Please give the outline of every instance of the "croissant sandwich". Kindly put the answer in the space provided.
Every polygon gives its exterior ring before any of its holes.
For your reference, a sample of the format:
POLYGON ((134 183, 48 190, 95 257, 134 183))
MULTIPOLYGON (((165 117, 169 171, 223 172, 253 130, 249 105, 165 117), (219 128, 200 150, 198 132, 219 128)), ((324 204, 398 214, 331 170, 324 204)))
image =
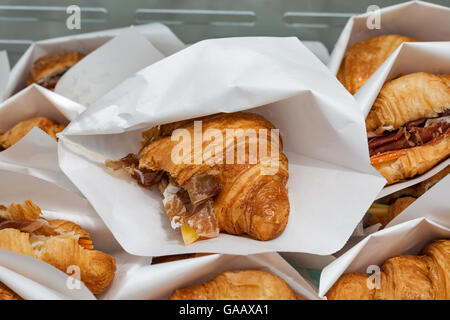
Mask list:
POLYGON ((411 38, 399 35, 384 35, 367 39, 359 42, 349 47, 343 59, 339 70, 337 76, 338 79, 351 94, 355 93, 396 49, 404 42, 411 42, 416 41, 411 38))
POLYGON ((420 256, 404 255, 393 257, 385 261, 381 267, 379 287, 368 281, 370 275, 358 273, 349 273, 341 276, 328 292, 326 296, 328 300, 450 300, 450 240, 436 240, 423 249, 420 256))
MULTIPOLYGON (((80 279, 92 293, 98 294, 104 291, 111 283, 115 275, 116 268, 115 259, 107 254, 93 249, 92 241, 89 234, 78 225, 69 221, 59 220, 46 220, 41 217, 42 212, 38 206, 28 200, 23 204, 12 204, 7 207, 0 206, 0 249, 8 250, 40 259, 67 273, 71 266, 78 266, 80 270, 80 279)), ((4 284, 0 289, 0 297, 4 288, 4 284)))
POLYGON ((238 112, 229 114, 218 114, 191 120, 177 122, 151 129, 143 134, 147 141, 138 154, 131 154, 118 161, 107 161, 106 165, 114 169, 126 169, 142 185, 148 187, 156 184, 163 196, 163 203, 173 228, 181 228, 186 245, 198 239, 217 237, 220 231, 236 235, 247 235, 256 240, 269 240, 278 236, 285 228, 288 220, 289 206, 286 184, 289 176, 287 158, 282 152, 281 141, 278 141, 274 126, 262 117, 253 113, 238 112), (204 138, 199 140, 195 137, 201 135, 204 138))
POLYGON ((386 82, 382 88, 366 119, 366 125, 371 163, 387 180, 388 185, 422 174, 450 156, 450 75, 437 75, 421 72, 406 75, 386 82))
POLYGON ((444 169, 427 179, 415 185, 402 189, 379 200, 381 203, 377 202, 372 204, 368 211, 371 215, 369 222, 370 226, 377 223, 381 223, 381 228, 384 228, 388 223, 402 212, 418 198, 450 173, 450 165, 444 169))
POLYGON ((78 52, 72 51, 62 51, 55 53, 49 54, 41 57, 34 62, 25 86, 27 86, 36 83, 48 89, 53 91, 60 78, 74 65, 82 59, 84 55, 78 52))
POLYGON ((287 283, 281 278, 270 273, 256 270, 238 270, 236 271, 226 271, 220 274, 212 280, 204 283, 192 285, 185 288, 175 290, 175 291, 169 299, 172 300, 298 300, 303 299, 295 294, 287 283))
POLYGON ((64 130, 66 126, 65 124, 60 124, 50 119, 43 117, 37 117, 22 121, 17 124, 12 128, 2 134, 0 132, 0 151, 1 151, 10 147, 16 143, 26 135, 30 131, 35 127, 39 127, 40 129, 44 131, 54 139, 57 140, 56 134, 64 130))

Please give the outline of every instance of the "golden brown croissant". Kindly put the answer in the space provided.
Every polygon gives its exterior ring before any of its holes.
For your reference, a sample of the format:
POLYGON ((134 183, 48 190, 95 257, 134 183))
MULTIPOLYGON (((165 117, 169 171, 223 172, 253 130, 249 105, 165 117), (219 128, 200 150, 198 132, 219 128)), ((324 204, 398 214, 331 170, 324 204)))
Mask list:
MULTIPOLYGON (((147 143, 137 156, 130 155, 122 159, 122 166, 128 168, 132 176, 144 185, 159 183, 159 187, 164 197, 165 208, 174 227, 181 226, 184 235, 192 233, 204 238, 216 237, 219 230, 236 235, 249 235, 252 239, 267 240, 277 237, 286 227, 289 213, 289 203, 286 186, 289 174, 287 157, 282 153, 281 141, 272 142, 271 129, 276 129, 269 122, 259 115, 242 112, 227 114, 218 114, 201 118, 203 136, 212 131, 224 138, 215 144, 215 139, 203 139, 201 153, 187 152, 179 152, 180 140, 172 134, 182 129, 189 137, 194 137, 194 120, 184 121, 160 127, 159 134, 152 130, 145 134, 150 137, 156 134, 157 138, 147 143), (267 154, 250 160, 250 150, 257 150, 258 144, 260 149, 266 145, 267 154), (256 133, 253 138, 245 139, 246 130, 256 133), (222 163, 211 161, 219 154, 223 156, 222 163), (226 139, 227 133, 234 130, 235 139, 226 139), (173 161, 174 154, 180 157, 179 161, 173 161), (196 160, 196 155, 200 155, 200 161, 196 160), (260 134, 265 130, 269 135, 260 134)), ((121 166, 115 162, 106 164, 116 169, 121 166)))
POLYGON ((35 83, 53 91, 57 83, 64 73, 84 57, 84 55, 78 52, 72 51, 63 51, 61 52, 53 53, 41 57, 34 62, 25 86, 35 83))
POLYGON ((389 185, 422 174, 450 156, 450 88, 445 80, 446 76, 420 72, 403 76, 389 81, 383 86, 366 119, 369 143, 369 150, 372 165, 387 179, 389 185))
POLYGON ((8 207, 0 206, 0 249, 16 252, 40 259, 50 264, 64 272, 70 272, 68 267, 77 266, 80 270, 80 280, 84 282, 88 289, 95 294, 103 292, 111 283, 115 274, 116 267, 114 258, 102 252, 93 249, 92 241, 89 234, 79 226, 69 221, 59 220, 48 221, 40 217, 41 213, 40 208, 28 200, 23 205, 13 204, 8 207))
POLYGON ((3 300, 23 300, 21 297, 11 290, 1 282, 0 283, 0 301, 3 300))
POLYGON ((49 135, 56 140, 56 134, 62 131, 67 126, 65 125, 56 123, 56 122, 44 117, 36 117, 18 123, 14 127, 2 134, 0 134, 0 149, 6 149, 10 147, 16 143, 26 135, 30 131, 35 127, 38 127, 49 135))
POLYGON ((182 289, 177 289, 169 299, 172 300, 297 300, 297 297, 287 283, 279 277, 266 272, 254 270, 240 270, 236 271, 226 271, 220 274, 212 280, 201 284, 192 285, 182 289))
POLYGON ((388 259, 381 267, 379 288, 370 289, 367 283, 369 275, 357 273, 351 273, 341 276, 328 292, 326 296, 328 300, 450 300, 450 240, 436 240, 424 248, 420 256, 402 255, 388 259))
POLYGON ((349 47, 343 59, 339 70, 337 76, 338 79, 351 94, 354 94, 381 65, 403 42, 411 42, 416 41, 411 38, 399 35, 384 35, 364 40, 349 47))

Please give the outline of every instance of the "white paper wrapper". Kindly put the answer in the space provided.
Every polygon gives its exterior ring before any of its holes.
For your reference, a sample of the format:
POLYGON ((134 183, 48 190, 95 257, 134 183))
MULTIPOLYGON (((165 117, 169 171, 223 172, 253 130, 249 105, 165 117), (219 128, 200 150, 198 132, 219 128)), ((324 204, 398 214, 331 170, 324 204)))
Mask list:
POLYGON ((3 94, 8 83, 10 70, 9 62, 6 51, 0 51, 0 98, 3 97, 3 94))
POLYGON ((323 64, 295 38, 256 38, 209 39, 196 44, 142 70, 122 83, 94 104, 67 128, 59 142, 59 159, 61 168, 93 205, 126 251, 132 254, 152 256, 192 252, 213 252, 235 254, 246 254, 270 251, 288 251, 329 254, 342 247, 385 181, 370 165, 362 115, 351 96, 338 83, 323 64), (287 228, 280 237, 264 243, 247 238, 222 234, 218 238, 197 242, 189 246, 183 244, 179 230, 172 231, 159 194, 143 189, 125 175, 118 177, 104 166, 105 159, 117 159, 140 148, 140 130, 155 125, 220 112, 248 110, 262 114, 281 131, 285 152, 289 159, 290 178, 288 184, 291 211, 287 228))
POLYGON ((193 284, 211 280, 221 272, 231 270, 259 270, 269 272, 281 277, 287 282, 294 292, 308 299, 318 299, 317 293, 311 287, 291 266, 276 253, 267 253, 247 256, 225 255, 217 254, 152 265, 138 265, 134 264, 128 265, 119 271, 118 277, 111 288, 99 297, 102 299, 168 299, 175 289, 182 288, 193 284))
POLYGON ((72 289, 66 284, 74 282, 71 278, 59 270, 44 262, 31 257, 3 250, 0 250, 0 281, 25 300, 63 300, 73 299, 90 300, 95 299, 94 295, 81 283, 79 289, 72 289))
POLYGON ((68 94, 72 98, 83 103, 89 103, 110 89, 127 76, 155 61, 159 55, 167 56, 184 48, 184 44, 166 27, 160 24, 150 24, 131 28, 123 28, 38 41, 32 44, 12 69, 3 97, 7 98, 24 87, 27 78, 33 62, 40 57, 50 53, 67 50, 74 50, 85 54, 89 54, 105 44, 114 37, 121 35, 119 39, 108 45, 103 49, 96 53, 92 59, 87 57, 81 66, 77 70, 61 78, 66 84, 57 90, 62 94, 68 94), (96 84, 86 92, 86 97, 81 97, 80 93, 89 84, 96 84), (88 81, 78 81, 80 71, 84 72, 83 78, 88 81), (69 91, 66 86, 74 85, 69 91))
MULTIPOLYGON (((66 189, 79 194, 78 190, 59 169, 57 157, 57 142, 40 129, 35 127, 22 139, 17 143, 4 151, 0 152, 0 168, 16 172, 26 173, 31 175, 54 183, 66 189)), ((60 123, 66 123, 74 118, 86 108, 68 99, 36 85, 32 85, 0 104, 0 132, 4 132, 10 129, 19 122, 35 117, 47 117, 60 123)))
MULTIPOLYGON (((355 95, 355 98, 362 109, 364 116, 367 116, 380 90, 385 82, 401 74, 408 74, 416 72, 445 73, 450 73, 450 42, 425 42, 423 43, 405 43, 400 46, 360 89, 355 95)), ((404 182, 398 183, 385 187, 376 198, 381 198, 397 191, 418 183, 429 178, 443 169, 450 164, 450 159, 447 159, 422 175, 404 182)))
POLYGON ((399 34, 423 41, 445 41, 450 40, 450 8, 434 4, 421 1, 412 1, 383 8, 380 11, 380 29, 368 29, 367 24, 368 18, 373 16, 373 12, 363 14, 354 16, 349 19, 333 49, 328 65, 333 74, 337 74, 343 58, 348 47, 360 41, 370 38, 386 34, 399 34))
POLYGON ((325 268, 323 270, 321 276, 319 292, 319 296, 323 297, 336 280, 343 274, 351 272, 360 272, 365 273, 368 266, 372 265, 376 265, 380 266, 387 259, 394 256, 402 254, 417 254, 425 245, 434 240, 440 239, 450 238, 450 202, 448 196, 448 191, 450 187, 450 176, 447 176, 412 204, 403 212, 399 216, 392 220, 386 228, 370 235, 356 245, 325 268))

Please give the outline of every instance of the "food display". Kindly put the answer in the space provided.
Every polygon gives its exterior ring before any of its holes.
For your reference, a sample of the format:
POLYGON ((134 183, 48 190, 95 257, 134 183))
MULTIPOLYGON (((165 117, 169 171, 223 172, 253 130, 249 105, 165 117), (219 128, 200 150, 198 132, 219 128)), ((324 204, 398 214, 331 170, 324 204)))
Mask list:
POLYGON ((349 273, 340 277, 327 294, 328 300, 446 300, 450 299, 450 292, 448 285, 450 274, 450 240, 436 240, 425 247, 419 256, 409 255, 402 255, 390 258, 381 265, 380 280, 379 288, 367 286, 369 274, 353 273, 349 273))
MULTIPOLYGON (((377 9, 375 19, 371 11, 351 16, 332 47, 329 37, 305 41, 302 36, 320 33, 291 30, 335 28, 329 12, 308 12, 306 16, 321 17, 326 23, 288 23, 291 37, 264 34, 268 29, 253 32, 259 37, 217 36, 226 22, 214 21, 197 26, 199 38, 188 36, 193 21, 181 22, 188 9, 167 9, 181 18, 176 22, 137 24, 147 9, 135 9, 132 27, 92 32, 65 30, 64 37, 45 39, 43 31, 19 41, 0 41, 0 300, 118 299, 167 300, 224 300, 261 300, 295 300, 305 305, 310 300, 450 300, 450 8, 418 1, 377 9), (18 51, 2 47, 31 42, 30 47, 15 61, 18 51), (174 34, 186 27, 178 36, 189 40, 187 45, 174 34), (206 37, 206 28, 214 29, 214 36, 206 37)), ((167 308, 179 316, 204 310, 184 301, 181 308, 167 308)), ((199 12, 215 17, 231 11, 212 8, 199 12)), ((31 11, 60 10, 56 7, 35 5, 31 11)), ((81 23, 98 24, 103 20, 84 16, 81 23)), ((285 11, 279 19, 297 17, 285 11)), ((2 25, 18 19, 5 17, 2 25)))
MULTIPOLYGON (((94 250, 94 245, 89 234, 82 228, 73 222, 62 220, 47 220, 42 217, 42 213, 39 207, 29 200, 21 204, 11 204, 7 207, 0 205, 0 249, 6 250, 34 257, 48 263, 66 273, 68 268, 75 265, 79 267, 81 272, 81 280, 93 294, 98 294, 104 291, 113 281, 116 269, 115 259, 107 254, 100 251, 94 250)), ((11 297, 17 297, 2 285, 1 289, 11 297)))

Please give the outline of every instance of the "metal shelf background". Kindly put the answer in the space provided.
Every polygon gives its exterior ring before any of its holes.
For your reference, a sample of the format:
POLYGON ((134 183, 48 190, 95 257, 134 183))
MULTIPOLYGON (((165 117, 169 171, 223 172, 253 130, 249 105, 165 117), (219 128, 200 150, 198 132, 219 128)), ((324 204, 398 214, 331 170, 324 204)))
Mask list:
MULTIPOLYGON (((13 65, 33 40, 37 40, 139 24, 161 22, 169 26, 180 39, 186 43, 192 43, 209 38, 240 36, 296 36, 303 40, 320 40, 331 50, 348 18, 353 14, 366 12, 368 6, 374 4, 383 7, 406 1, 382 0, 378 1, 372 0, 213 0, 91 0, 87 1, 73 0, 0 0, 0 50, 7 50, 11 65, 13 65), (70 16, 66 12, 67 7, 75 4, 81 7, 81 30, 69 30, 66 26, 66 19, 70 16)), ((450 0, 432 0, 433 3, 450 6, 450 0)))

